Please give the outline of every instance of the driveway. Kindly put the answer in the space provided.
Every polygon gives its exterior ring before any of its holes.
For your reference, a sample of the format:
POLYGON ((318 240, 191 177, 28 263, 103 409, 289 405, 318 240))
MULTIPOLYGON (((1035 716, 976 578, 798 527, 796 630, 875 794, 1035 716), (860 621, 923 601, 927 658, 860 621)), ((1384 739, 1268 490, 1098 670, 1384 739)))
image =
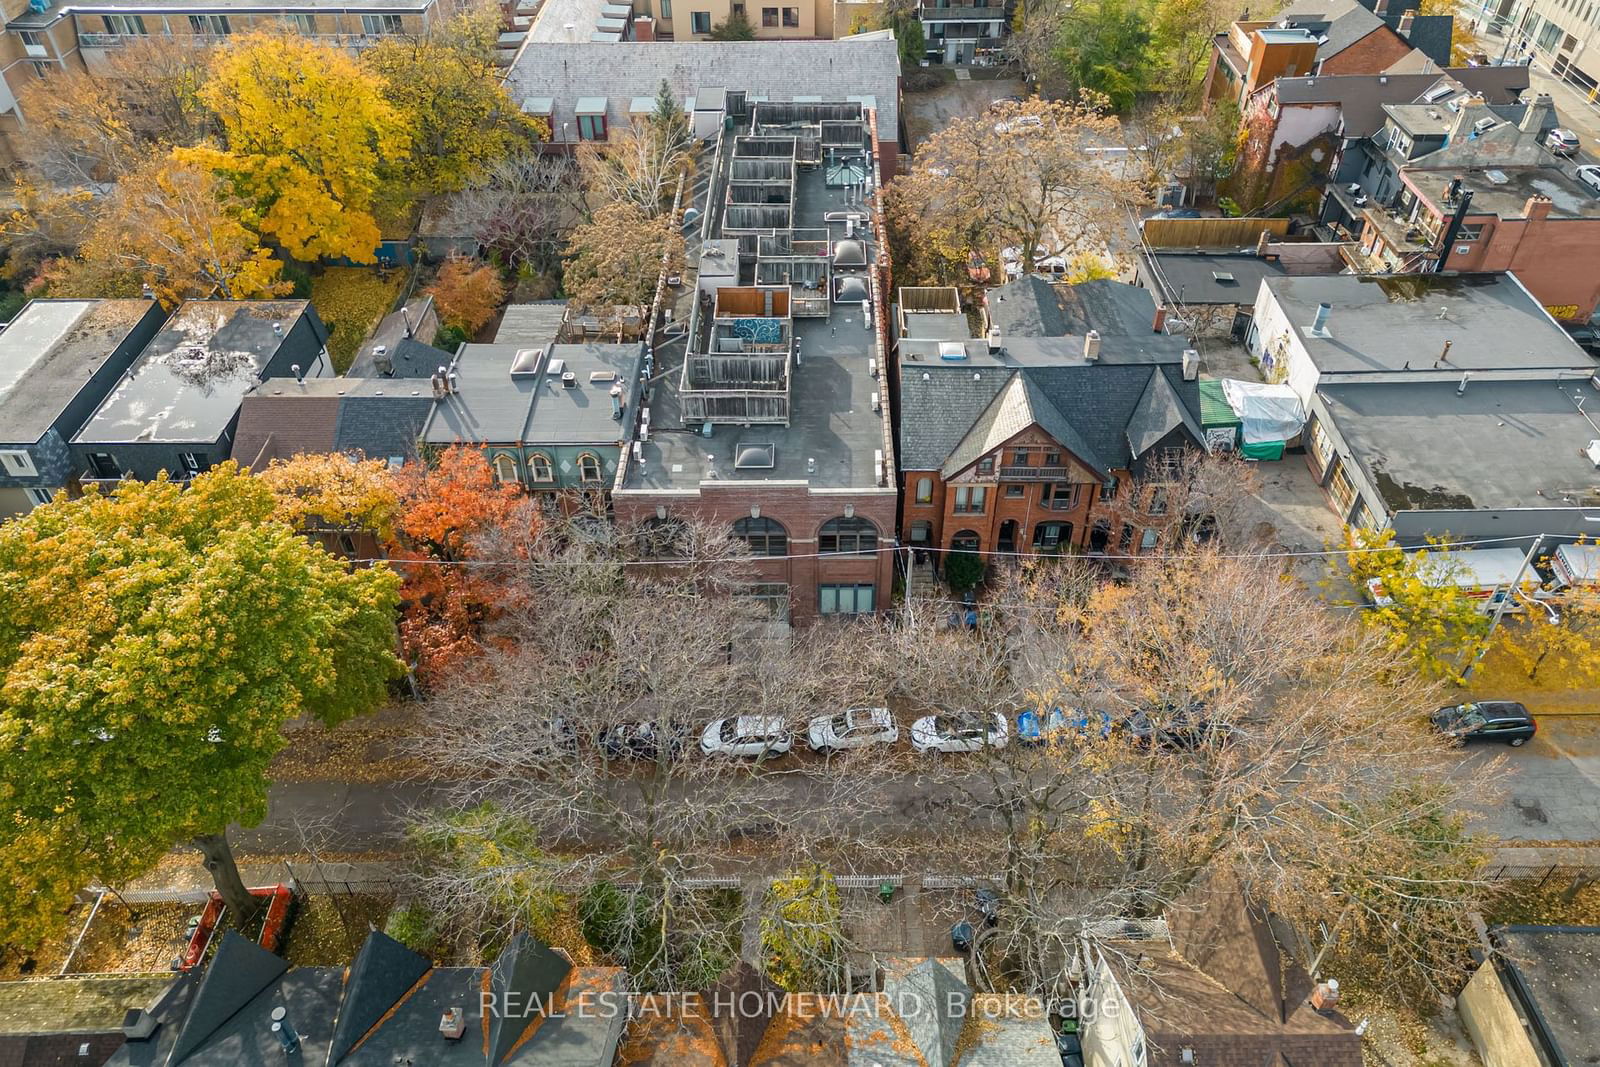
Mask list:
POLYGON ((1475 816, 1475 827, 1492 833, 1508 842, 1600 842, 1600 716, 1541 717, 1537 736, 1521 749, 1482 745, 1471 752, 1463 771, 1468 774, 1504 759, 1506 775, 1503 795, 1488 802, 1475 816))

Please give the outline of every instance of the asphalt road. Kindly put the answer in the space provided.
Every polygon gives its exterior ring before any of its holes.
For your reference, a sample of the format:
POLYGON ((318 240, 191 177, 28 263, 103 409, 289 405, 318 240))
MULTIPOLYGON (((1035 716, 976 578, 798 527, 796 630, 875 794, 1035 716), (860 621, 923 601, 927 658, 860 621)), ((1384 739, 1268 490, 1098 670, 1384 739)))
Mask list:
MULTIPOLYGON (((1520 749, 1487 745, 1469 753, 1466 774, 1502 761, 1507 774, 1503 795, 1486 796, 1475 814, 1475 825, 1509 842, 1600 842, 1600 716, 1541 717, 1537 738, 1520 749)), ((432 786, 417 782, 361 784, 327 781, 281 783, 272 788, 268 819, 253 829, 238 832, 236 843, 246 850, 259 852, 302 851, 311 832, 323 850, 383 851, 401 844, 405 811, 428 806, 435 793, 432 786)), ((885 781, 883 788, 892 791, 891 818, 908 826, 947 825, 954 815, 952 798, 919 776, 904 775, 885 781)), ((810 787, 805 777, 793 776, 794 794, 784 805, 798 812, 806 809, 810 787)))

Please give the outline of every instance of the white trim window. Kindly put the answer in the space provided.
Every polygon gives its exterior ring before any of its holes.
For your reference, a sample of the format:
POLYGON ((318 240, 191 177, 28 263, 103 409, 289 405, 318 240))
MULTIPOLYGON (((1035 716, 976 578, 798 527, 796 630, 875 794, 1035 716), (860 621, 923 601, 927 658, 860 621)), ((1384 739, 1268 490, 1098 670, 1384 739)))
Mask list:
POLYGON ((6 474, 17 477, 34 477, 38 474, 31 455, 25 450, 6 449, 0 451, 0 464, 6 474))
POLYGON ((34 487, 28 487, 25 492, 32 506, 37 507, 43 506, 52 502, 54 498, 54 490, 48 488, 34 487))

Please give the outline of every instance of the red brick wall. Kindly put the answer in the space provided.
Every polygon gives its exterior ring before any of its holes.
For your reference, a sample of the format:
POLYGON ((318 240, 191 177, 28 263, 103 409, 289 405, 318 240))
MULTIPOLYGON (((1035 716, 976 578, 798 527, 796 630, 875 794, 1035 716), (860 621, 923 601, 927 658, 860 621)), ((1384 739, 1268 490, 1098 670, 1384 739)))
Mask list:
POLYGON ((819 584, 875 584, 875 606, 881 611, 888 607, 893 585, 893 543, 895 535, 896 495, 889 492, 829 492, 815 495, 805 487, 731 483, 702 489, 697 496, 620 493, 613 496, 613 512, 620 523, 639 523, 656 518, 658 505, 667 507, 668 516, 730 523, 750 515, 752 506, 759 506, 761 516, 781 522, 787 530, 790 556, 753 560, 754 581, 787 583, 790 588, 790 620, 800 626, 817 618, 819 584), (822 523, 845 514, 845 504, 853 504, 855 517, 873 520, 879 531, 879 551, 873 556, 817 557, 817 536, 822 523))
POLYGON ((1470 252, 1457 256, 1454 246, 1445 266, 1452 271, 1513 271, 1530 293, 1558 319, 1587 323, 1600 300, 1600 236, 1600 218, 1498 219, 1492 216, 1469 216, 1466 222, 1485 225, 1479 240, 1466 245, 1470 252))
POLYGON ((1385 26, 1375 29, 1363 38, 1324 62, 1318 72, 1322 75, 1347 74, 1379 74, 1409 54, 1414 49, 1390 28, 1385 26))

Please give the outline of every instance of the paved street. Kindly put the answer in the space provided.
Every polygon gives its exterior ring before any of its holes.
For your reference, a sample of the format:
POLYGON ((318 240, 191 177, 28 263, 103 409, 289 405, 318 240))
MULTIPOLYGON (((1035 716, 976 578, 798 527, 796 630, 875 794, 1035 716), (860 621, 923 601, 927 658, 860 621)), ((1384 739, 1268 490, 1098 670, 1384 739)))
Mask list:
POLYGON ((1506 795, 1485 805, 1478 825, 1508 841, 1544 841, 1585 842, 1600 841, 1600 716, 1541 717, 1537 737, 1520 750, 1486 745, 1471 752, 1468 767, 1483 767, 1498 759, 1504 759, 1509 777, 1506 795))
MULTIPOLYGON (((1488 745, 1469 752, 1466 774, 1504 760, 1508 783, 1503 796, 1486 797, 1477 824, 1509 842, 1600 842, 1600 716, 1542 717, 1538 737, 1520 750, 1488 745)), ((322 824, 330 828, 320 847, 345 851, 384 851, 400 844, 404 812, 427 804, 433 791, 423 783, 352 784, 314 781, 279 784, 272 789, 270 815, 259 827, 239 833, 237 843, 248 852, 300 851, 306 839, 302 829, 322 824)), ((894 795, 891 818, 910 826, 947 821, 954 816, 952 799, 933 790, 925 779, 908 775, 884 784, 894 795)), ((795 795, 783 802, 799 813, 809 804, 806 794, 813 788, 803 776, 783 776, 794 785, 795 795)))

